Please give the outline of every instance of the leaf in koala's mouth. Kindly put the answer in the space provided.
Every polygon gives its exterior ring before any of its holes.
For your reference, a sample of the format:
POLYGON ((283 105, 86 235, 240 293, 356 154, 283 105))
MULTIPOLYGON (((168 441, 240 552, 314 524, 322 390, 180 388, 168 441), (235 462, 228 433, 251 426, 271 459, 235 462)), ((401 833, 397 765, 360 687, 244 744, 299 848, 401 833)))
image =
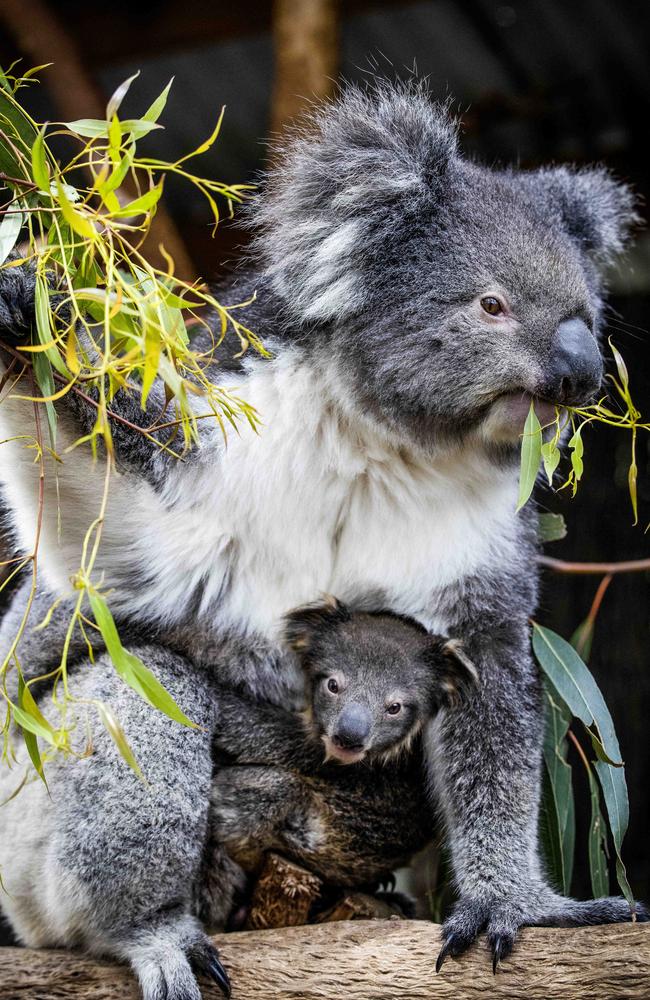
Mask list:
POLYGON ((509 440, 516 441, 523 432, 532 400, 534 404, 535 412, 542 428, 555 422, 557 405, 523 390, 519 392, 508 393, 499 397, 491 407, 484 426, 486 435, 495 440, 509 440))

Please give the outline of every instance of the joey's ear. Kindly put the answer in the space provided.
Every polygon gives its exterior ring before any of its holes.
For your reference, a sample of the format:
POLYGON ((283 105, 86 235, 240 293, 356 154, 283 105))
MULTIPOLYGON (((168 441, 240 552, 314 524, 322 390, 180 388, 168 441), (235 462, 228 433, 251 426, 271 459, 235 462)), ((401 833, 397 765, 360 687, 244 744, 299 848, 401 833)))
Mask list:
POLYGON ((465 702, 474 688, 478 685, 479 679, 477 670, 459 640, 429 634, 426 639, 423 658, 429 669, 431 711, 435 712, 439 707, 454 707, 465 702))
POLYGON ((584 250, 597 260, 607 262, 621 252, 633 227, 640 219, 635 209, 636 199, 630 187, 614 179, 605 168, 575 169, 559 167, 544 169, 525 176, 548 201, 570 236, 576 240, 584 250))
POLYGON ((457 639, 446 639, 442 645, 442 651, 445 656, 459 665, 465 670, 472 684, 478 685, 479 681, 479 676, 476 668, 473 662, 467 653, 461 641, 457 639))
POLYGON ((433 102, 423 82, 393 83, 383 81, 368 88, 346 87, 339 98, 316 109, 290 132, 260 196, 252 201, 248 219, 257 233, 253 248, 273 288, 300 322, 314 324, 360 311, 370 291, 371 281, 387 245, 412 228, 415 217, 421 221, 429 205, 435 207, 442 198, 449 168, 457 153, 456 127, 446 106, 433 102))
POLYGON ((312 604, 295 609, 284 616, 283 638, 286 644, 298 654, 303 655, 310 652, 319 636, 329 631, 338 624, 349 621, 351 616, 348 607, 333 597, 329 597, 325 602, 312 604))

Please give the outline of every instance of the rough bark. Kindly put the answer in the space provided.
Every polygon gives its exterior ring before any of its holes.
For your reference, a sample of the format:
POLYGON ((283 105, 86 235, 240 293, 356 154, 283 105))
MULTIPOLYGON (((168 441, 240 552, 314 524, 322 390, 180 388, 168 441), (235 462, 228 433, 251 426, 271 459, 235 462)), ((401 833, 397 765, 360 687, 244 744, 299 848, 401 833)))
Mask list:
MULTIPOLYGON (((462 960, 448 959, 439 976, 434 973, 434 961, 440 946, 439 927, 426 921, 391 921, 347 922, 231 934, 215 938, 234 985, 233 1000, 372 1000, 480 1000, 555 1000, 650 998, 650 926, 634 924, 572 929, 525 929, 514 952, 493 977, 484 942, 478 942, 462 960)), ((0 948, 0 1000, 138 1000, 138 990, 129 970, 67 952, 0 948)), ((220 996, 214 987, 203 985, 204 1000, 220 996)))

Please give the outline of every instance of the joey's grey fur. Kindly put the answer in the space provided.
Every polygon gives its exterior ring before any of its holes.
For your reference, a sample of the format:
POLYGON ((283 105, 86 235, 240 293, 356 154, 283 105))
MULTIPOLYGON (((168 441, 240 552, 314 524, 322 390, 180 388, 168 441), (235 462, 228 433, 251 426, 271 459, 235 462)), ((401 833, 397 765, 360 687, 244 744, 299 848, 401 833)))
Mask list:
MULTIPOLYGON (((167 722, 122 684, 105 654, 91 671, 73 671, 74 692, 81 699, 98 699, 109 704, 124 727, 149 786, 120 764, 115 749, 93 710, 78 707, 78 744, 92 731, 93 751, 71 767, 59 758, 48 769, 49 791, 36 779, 3 807, 0 862, 7 891, 1 905, 21 939, 30 945, 75 946, 129 960, 140 979, 145 1000, 184 1000, 200 996, 193 972, 211 973, 227 989, 227 978, 203 929, 223 929, 237 893, 245 888, 245 873, 255 875, 266 851, 274 849, 310 868, 332 886, 368 886, 386 878, 432 838, 433 816, 424 788, 420 732, 441 706, 460 705, 477 679, 457 646, 391 614, 353 614, 339 602, 295 611, 288 621, 288 638, 301 659, 310 724, 279 706, 264 704, 219 683, 216 669, 193 669, 185 659, 156 643, 133 647, 203 729, 198 733, 167 722), (362 704, 371 721, 363 749, 364 764, 324 763, 329 739, 342 731, 341 723, 351 703, 362 704), (187 768, 185 781, 169 783, 166 775, 181 765, 187 768), (323 695, 324 683, 336 676, 341 690, 323 695), (400 712, 388 712, 400 698, 400 712)), ((2 781, 3 792, 20 783, 27 762, 24 748, 16 766, 2 781)))
MULTIPOLYGON (((240 373, 213 368, 215 380, 237 388, 264 415, 263 433, 231 435, 226 450, 217 430, 202 420, 203 442, 179 465, 121 424, 114 427, 120 475, 114 483, 96 570, 113 590, 113 607, 133 628, 171 630, 195 667, 218 661, 222 681, 242 685, 253 697, 285 704, 300 694, 295 662, 281 652, 277 623, 288 610, 330 591, 347 602, 373 594, 381 607, 412 617, 433 632, 460 636, 479 674, 480 686, 462 710, 440 713, 424 734, 431 790, 446 825, 459 900, 445 924, 443 955, 460 953, 485 929, 495 961, 509 953, 520 925, 629 920, 628 904, 618 898, 581 903, 563 898, 548 885, 537 848, 542 716, 539 676, 530 656, 528 619, 536 603, 535 512, 531 506, 516 515, 518 441, 531 398, 542 416, 555 404, 580 402, 598 389, 601 366, 596 353, 602 307, 600 264, 620 251, 635 217, 631 192, 600 169, 495 170, 464 160, 447 110, 432 102, 423 85, 378 85, 370 91, 347 90, 289 142, 249 215, 257 234, 251 268, 222 295, 231 302, 258 292, 248 320, 274 351, 271 361, 246 356, 240 373)), ((40 568, 49 590, 67 596, 86 527, 98 512, 102 471, 78 452, 54 473, 47 464, 40 568), (62 498, 63 524, 58 532, 55 484, 62 498)), ((29 552, 36 520, 37 468, 19 441, 0 448, 0 469, 18 543, 29 552)), ((11 270, 2 276, 0 329, 17 343, 29 327, 32 294, 30 274, 11 270)), ((59 409, 60 444, 74 440, 95 417, 70 393, 59 409)), ((2 438, 27 432, 32 411, 20 399, 8 399, 0 407, 2 438)), ((189 771, 180 758, 167 764, 166 782, 183 786, 189 771)), ((146 426, 135 397, 116 398, 114 405, 146 426)), ((164 402, 161 386, 150 394, 151 419, 164 402)))

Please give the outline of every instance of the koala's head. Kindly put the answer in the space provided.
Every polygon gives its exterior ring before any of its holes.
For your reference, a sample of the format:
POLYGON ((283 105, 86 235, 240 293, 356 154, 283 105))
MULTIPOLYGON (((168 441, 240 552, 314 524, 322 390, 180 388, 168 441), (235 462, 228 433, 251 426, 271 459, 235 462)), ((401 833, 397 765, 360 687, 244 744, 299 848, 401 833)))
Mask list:
POLYGON ((289 141, 251 215, 257 229, 256 252, 271 285, 283 303, 287 332, 337 362, 336 386, 345 386, 348 400, 393 429, 425 443, 474 435, 480 440, 516 443, 533 397, 543 417, 554 414, 554 404, 582 404, 598 390, 603 372, 598 339, 601 306, 599 267, 620 251, 635 217, 633 196, 603 169, 575 170, 563 167, 532 171, 496 170, 466 160, 459 151, 456 127, 445 106, 433 102, 423 84, 383 84, 368 90, 349 88, 338 100, 315 112, 305 128, 289 141))
POLYGON ((340 602, 332 599, 326 603, 297 609, 285 617, 285 639, 301 660, 307 677, 308 723, 314 736, 323 741, 327 758, 344 764, 355 763, 365 758, 387 758, 403 749, 441 706, 452 707, 463 701, 477 681, 476 671, 459 644, 452 640, 430 634, 417 622, 386 612, 353 612, 340 602))

